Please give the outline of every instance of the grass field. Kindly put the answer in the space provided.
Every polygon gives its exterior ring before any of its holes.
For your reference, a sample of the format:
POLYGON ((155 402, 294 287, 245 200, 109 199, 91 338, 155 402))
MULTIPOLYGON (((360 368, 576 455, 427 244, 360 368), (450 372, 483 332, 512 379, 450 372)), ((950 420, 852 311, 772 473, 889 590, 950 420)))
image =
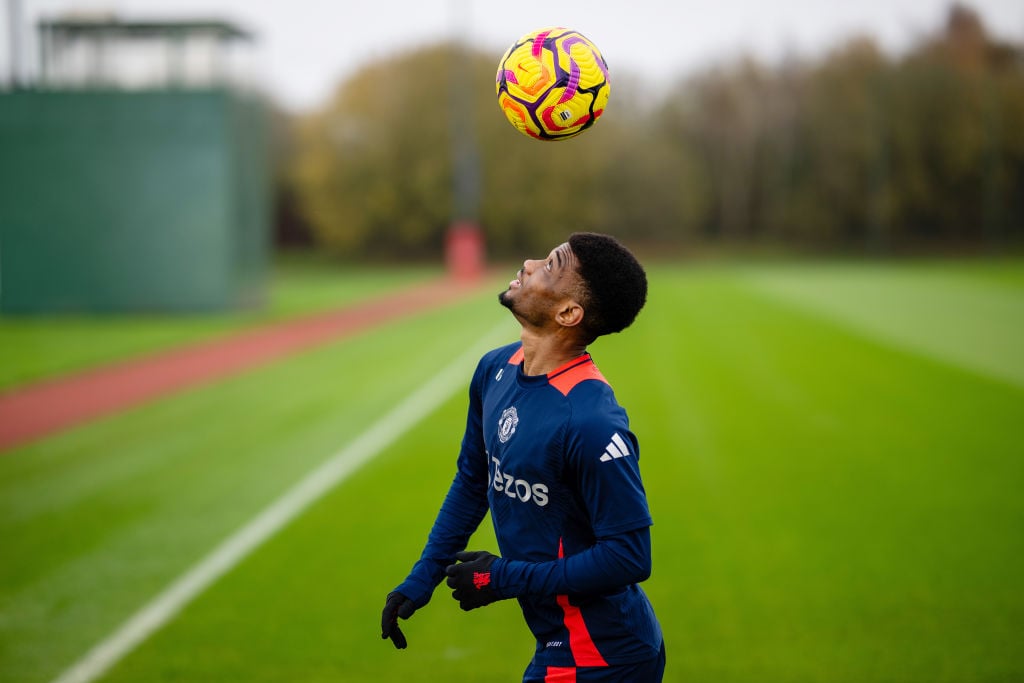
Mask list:
MULTIPOLYGON (((655 524, 655 568, 646 587, 665 630, 669 659, 666 682, 838 681, 1015 681, 1024 679, 1024 445, 1024 262, 972 263, 652 267, 649 307, 630 331, 595 343, 592 352, 633 419, 655 524)), ((0 456, 0 681, 50 681, 311 469, 349 443, 380 415, 507 316, 489 291, 478 298, 287 359, 257 371, 111 417, 0 456)), ((443 590, 405 625, 411 648, 400 653, 379 639, 379 608, 416 558, 450 478, 466 410, 463 388, 240 563, 115 666, 103 681, 518 681, 533 647, 513 601, 464 614, 443 590)), ((310 284, 340 295, 348 287, 362 297, 374 287, 342 280, 310 284)), ((472 546, 495 548, 487 521, 472 546)), ((505 320, 508 340, 518 333, 513 321, 505 320)))
POLYGON ((440 276, 441 270, 424 267, 377 269, 345 266, 345 277, 339 279, 337 266, 293 258, 278 264, 273 272, 266 307, 256 311, 243 311, 226 314, 140 315, 0 316, 0 390, 9 390, 19 385, 133 356, 141 355, 230 333, 238 330, 340 306, 370 294, 388 291, 428 277, 440 276))

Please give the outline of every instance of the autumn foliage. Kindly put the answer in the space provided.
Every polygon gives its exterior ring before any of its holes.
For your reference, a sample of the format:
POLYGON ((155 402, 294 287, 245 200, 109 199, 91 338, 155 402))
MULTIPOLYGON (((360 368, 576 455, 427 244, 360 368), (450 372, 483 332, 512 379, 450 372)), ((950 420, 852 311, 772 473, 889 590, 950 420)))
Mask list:
POLYGON ((507 125, 493 97, 496 56, 452 44, 427 47, 373 63, 340 85, 325 107, 290 121, 287 164, 280 182, 316 245, 347 256, 430 256, 439 254, 445 231, 455 218, 476 219, 483 228, 492 254, 516 254, 545 247, 575 229, 607 231, 638 243, 672 246, 739 243, 882 252, 909 248, 956 247, 999 249, 1024 243, 1024 50, 994 39, 974 12, 959 5, 951 10, 943 27, 902 55, 888 55, 869 37, 852 39, 816 60, 794 58, 771 66, 746 56, 657 86, 615 71, 614 55, 608 57, 614 91, 606 116, 586 136, 554 144, 525 139, 507 125))

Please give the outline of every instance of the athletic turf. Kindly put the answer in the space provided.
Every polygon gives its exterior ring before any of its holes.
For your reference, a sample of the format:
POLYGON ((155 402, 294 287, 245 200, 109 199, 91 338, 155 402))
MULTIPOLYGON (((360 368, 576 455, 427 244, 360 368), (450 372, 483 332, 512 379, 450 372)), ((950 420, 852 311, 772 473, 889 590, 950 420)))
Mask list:
POLYGON ((274 268, 266 306, 258 310, 233 312, 228 314, 143 314, 0 316, 0 392, 19 385, 147 353, 305 314, 339 307, 372 294, 393 290, 417 281, 440 276, 440 270, 427 268, 373 269, 293 259, 274 268))
MULTIPOLYGON (((1024 340, 1024 263, 865 265, 652 268, 650 305, 631 331, 597 342, 591 350, 628 410, 641 441, 642 463, 654 517, 655 571, 646 586, 665 629, 669 655, 667 681, 1006 681, 1024 678, 1020 636, 1024 629, 1024 497, 1024 452, 1019 444, 1024 391, 1017 377, 1024 340), (969 331, 984 330, 983 351, 969 331)), ((307 353, 218 385, 180 395, 0 456, 0 681, 48 681, 323 458, 330 456, 462 348, 507 316, 490 295, 307 353)), ((431 604, 403 625, 411 648, 398 653, 376 631, 383 599, 413 562, 448 483, 464 419, 463 391, 245 560, 118 665, 105 681, 516 681, 533 647, 513 601, 466 614, 440 589, 431 604)), ((471 545, 495 549, 488 528, 471 545)))

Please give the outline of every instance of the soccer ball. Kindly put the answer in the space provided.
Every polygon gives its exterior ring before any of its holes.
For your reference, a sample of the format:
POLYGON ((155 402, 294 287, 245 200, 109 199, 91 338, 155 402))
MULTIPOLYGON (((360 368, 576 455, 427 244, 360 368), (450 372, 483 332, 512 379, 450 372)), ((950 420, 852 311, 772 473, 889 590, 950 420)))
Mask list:
POLYGON ((496 89, 499 105, 509 122, 523 134, 542 140, 561 140, 576 136, 591 127, 603 113, 609 98, 610 88, 607 64, 597 47, 579 32, 565 28, 545 28, 525 35, 515 42, 500 60, 496 77, 496 89))

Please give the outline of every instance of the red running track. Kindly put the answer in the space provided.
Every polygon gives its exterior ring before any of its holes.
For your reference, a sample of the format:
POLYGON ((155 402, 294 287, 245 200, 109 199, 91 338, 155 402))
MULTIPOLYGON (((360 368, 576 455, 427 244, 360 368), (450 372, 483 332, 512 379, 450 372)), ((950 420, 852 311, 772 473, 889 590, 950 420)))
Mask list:
POLYGON ((478 290, 477 284, 445 278, 365 301, 341 310, 317 314, 151 355, 17 388, 0 396, 0 451, 7 450, 73 427, 168 395, 235 375, 305 349, 352 335, 371 327, 418 312, 452 303, 478 290))

